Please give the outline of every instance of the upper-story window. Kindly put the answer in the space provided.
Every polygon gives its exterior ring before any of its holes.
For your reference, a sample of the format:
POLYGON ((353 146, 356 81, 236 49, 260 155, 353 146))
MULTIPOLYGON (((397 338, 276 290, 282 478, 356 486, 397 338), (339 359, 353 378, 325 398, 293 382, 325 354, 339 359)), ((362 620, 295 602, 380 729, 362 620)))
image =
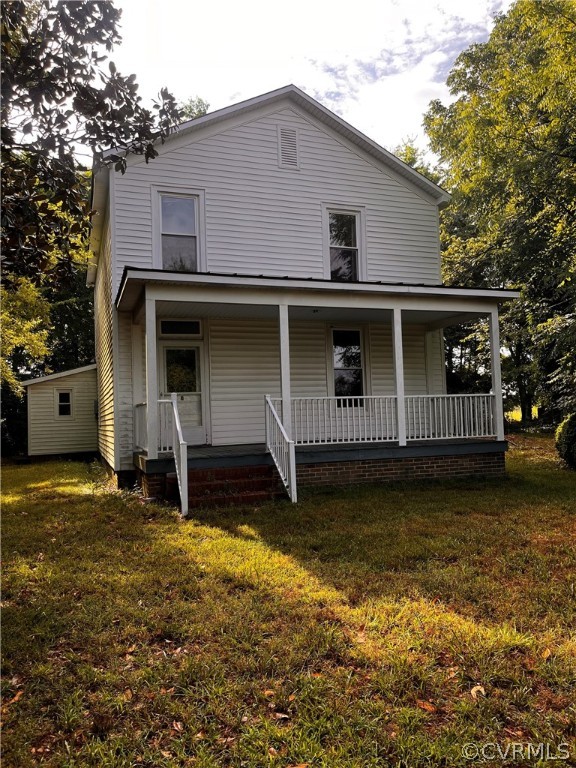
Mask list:
POLYGON ((366 279, 363 248, 363 210, 355 210, 337 209, 324 205, 326 254, 325 271, 325 277, 334 281, 345 282, 355 282, 366 279))
POLYGON ((161 245, 162 267, 167 270, 187 272, 198 272, 198 209, 197 198, 193 196, 162 194, 160 198, 161 202, 160 210, 161 222, 161 245))

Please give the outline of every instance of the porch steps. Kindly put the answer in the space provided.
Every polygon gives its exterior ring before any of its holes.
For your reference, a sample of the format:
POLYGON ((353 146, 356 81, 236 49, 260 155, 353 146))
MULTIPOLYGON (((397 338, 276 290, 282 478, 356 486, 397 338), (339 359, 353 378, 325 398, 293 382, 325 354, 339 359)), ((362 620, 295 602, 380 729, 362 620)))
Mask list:
MULTIPOLYGON (((251 505, 256 505, 286 496, 285 492, 275 467, 268 465, 252 465, 250 466, 210 468, 206 469, 189 469, 188 486, 189 508, 251 505)), ((169 473, 166 477, 166 499, 177 500, 179 495, 176 473, 169 473)))

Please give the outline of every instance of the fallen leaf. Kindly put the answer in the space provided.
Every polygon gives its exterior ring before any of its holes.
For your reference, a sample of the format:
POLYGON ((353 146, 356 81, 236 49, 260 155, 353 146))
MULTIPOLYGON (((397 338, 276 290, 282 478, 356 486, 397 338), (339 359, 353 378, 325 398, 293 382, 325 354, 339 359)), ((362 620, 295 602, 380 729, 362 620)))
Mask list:
POLYGON ((124 692, 124 698, 126 701, 130 701, 133 697, 133 693, 131 689, 130 688, 126 688, 124 692))
POLYGON ((248 722, 249 719, 248 716, 244 716, 241 718, 241 722, 245 723, 248 722))
POLYGON ((278 755, 278 751, 273 747, 269 747, 268 749, 268 753, 273 756, 277 756, 278 755))
POLYGON ((428 712, 433 713, 437 711, 437 707, 430 702, 423 700, 417 700, 417 706, 422 709, 428 712))
POLYGON ((183 723, 179 721, 173 721, 172 724, 172 728, 177 731, 181 733, 184 729, 183 723))
POLYGON ((298 764, 292 764, 286 767, 289 768, 309 768, 310 764, 308 763, 302 763, 298 764))
POLYGON ((470 691, 472 698, 476 700, 479 694, 485 697, 486 693, 484 687, 480 685, 476 685, 470 691))
POLYGON ((552 653, 551 649, 547 647, 547 648, 544 649, 541 654, 542 659, 547 660, 552 654, 552 653))
POLYGON ((14 697, 5 704, 9 705, 17 702, 23 696, 24 692, 24 690, 21 690, 17 691, 14 697))
POLYGON ((273 716, 274 718, 279 720, 284 719, 289 719, 290 717, 288 714, 280 712, 275 712, 273 716))
POLYGON ((275 690, 273 689, 268 689, 264 691, 264 695, 268 697, 271 696, 272 696, 275 694, 275 690))
POLYGON ((288 701, 292 702, 293 701, 296 699, 296 695, 294 694, 292 694, 288 696, 288 701))

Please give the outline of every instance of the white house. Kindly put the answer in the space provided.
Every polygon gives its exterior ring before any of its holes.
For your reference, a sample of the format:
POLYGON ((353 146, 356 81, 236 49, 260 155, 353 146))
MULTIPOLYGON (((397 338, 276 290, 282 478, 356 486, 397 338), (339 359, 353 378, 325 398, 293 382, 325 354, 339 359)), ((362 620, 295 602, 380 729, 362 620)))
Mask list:
POLYGON ((116 473, 137 471, 146 492, 162 493, 165 476, 177 470, 184 512, 187 508, 188 474, 191 490, 208 478, 242 477, 242 467, 275 466, 293 501, 297 485, 453 474, 503 472, 505 451, 498 330, 498 304, 518 295, 509 291, 446 287, 441 284, 438 224, 440 208, 449 203, 448 194, 292 85, 187 122, 158 149, 160 155, 149 163, 131 155, 125 175, 103 168, 94 177, 93 206, 97 211, 91 245, 96 258, 89 277, 95 288, 100 454, 116 473), (488 317, 492 347, 492 390, 482 395, 451 395, 446 393, 442 336, 445 326, 488 317))

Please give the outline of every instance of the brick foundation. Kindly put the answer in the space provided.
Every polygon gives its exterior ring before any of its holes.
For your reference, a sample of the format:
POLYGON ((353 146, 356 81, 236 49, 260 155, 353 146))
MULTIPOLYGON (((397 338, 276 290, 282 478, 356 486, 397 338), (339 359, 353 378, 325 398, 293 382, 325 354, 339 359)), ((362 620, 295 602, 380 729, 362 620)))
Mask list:
POLYGON ((297 483, 302 486, 321 485, 336 485, 379 482, 390 482, 411 479, 433 479, 445 477, 484 476, 502 476, 505 472, 504 452, 493 452, 458 455, 424 456, 408 458, 385 458, 362 460, 354 460, 297 465, 297 483))
POLYGON ((138 469, 137 472, 137 481, 142 490, 143 495, 148 498, 156 498, 161 499, 165 497, 166 491, 166 473, 153 473, 147 474, 138 469))

